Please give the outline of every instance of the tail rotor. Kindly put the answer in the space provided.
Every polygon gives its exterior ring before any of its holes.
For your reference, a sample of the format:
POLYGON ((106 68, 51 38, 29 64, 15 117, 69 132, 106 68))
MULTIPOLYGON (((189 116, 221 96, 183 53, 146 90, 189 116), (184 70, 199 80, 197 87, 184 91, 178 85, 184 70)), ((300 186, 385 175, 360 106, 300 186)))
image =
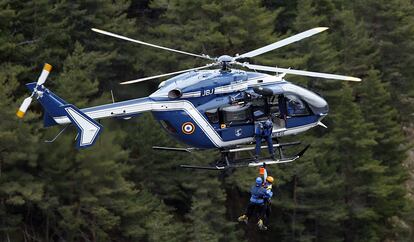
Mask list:
POLYGON ((42 95, 42 91, 40 91, 39 92, 38 87, 44 84, 52 68, 51 64, 45 63, 41 74, 39 77, 35 87, 32 93, 29 97, 25 98, 23 102, 19 108, 16 114, 18 118, 23 118, 26 112, 32 101, 34 96, 38 96, 42 95))

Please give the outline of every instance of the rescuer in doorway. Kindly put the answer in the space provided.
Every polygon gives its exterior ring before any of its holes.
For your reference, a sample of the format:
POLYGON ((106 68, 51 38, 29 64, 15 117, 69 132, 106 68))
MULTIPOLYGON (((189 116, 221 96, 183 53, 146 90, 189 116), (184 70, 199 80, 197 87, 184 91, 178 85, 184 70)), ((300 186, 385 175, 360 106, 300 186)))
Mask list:
POLYGON ((255 125, 255 138, 256 142, 255 155, 255 160, 257 163, 261 150, 261 143, 262 139, 265 139, 267 143, 268 147, 269 154, 270 154, 272 159, 274 160, 275 159, 273 149, 272 134, 273 124, 271 116, 269 114, 269 116, 266 120, 257 122, 255 125))
MULTIPOLYGON (((261 177, 257 177, 256 180, 255 185, 252 186, 250 191, 251 195, 249 204, 246 210, 246 213, 238 218, 239 223, 240 222, 245 222, 247 225, 249 217, 258 212, 261 217, 262 213, 264 204, 264 200, 266 196, 266 190, 263 186, 263 180, 261 177)), ((257 223, 260 229, 263 229, 264 226, 262 218, 260 217, 258 223, 257 223)))

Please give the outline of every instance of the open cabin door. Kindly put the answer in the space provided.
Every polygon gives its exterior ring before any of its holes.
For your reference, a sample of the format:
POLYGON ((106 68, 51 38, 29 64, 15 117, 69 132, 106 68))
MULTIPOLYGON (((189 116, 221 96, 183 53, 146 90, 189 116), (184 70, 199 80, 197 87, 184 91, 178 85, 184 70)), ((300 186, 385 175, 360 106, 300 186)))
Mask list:
POLYGON ((268 105, 269 111, 272 115, 274 126, 274 130, 299 126, 303 123, 303 124, 311 122, 315 119, 313 117, 310 121, 309 117, 313 116, 311 111, 306 103, 296 95, 288 94, 286 95, 282 94, 274 95, 267 98, 268 105))
POLYGON ((275 95, 267 98, 267 100, 269 112, 271 114, 273 123, 273 129, 276 130, 285 128, 286 120, 286 113, 287 113, 286 109, 286 105, 285 98, 281 95, 275 95))

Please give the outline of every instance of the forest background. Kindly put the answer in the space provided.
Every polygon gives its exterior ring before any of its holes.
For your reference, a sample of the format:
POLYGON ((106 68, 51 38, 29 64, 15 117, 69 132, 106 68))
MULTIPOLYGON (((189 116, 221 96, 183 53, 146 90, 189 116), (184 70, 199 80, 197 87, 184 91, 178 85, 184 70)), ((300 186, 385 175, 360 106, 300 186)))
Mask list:
POLYGON ((414 4, 412 0, 256 0, 196 1, 188 0, 98 1, 0 0, 0 241, 410 241, 414 240, 413 180, 414 162, 412 144, 414 133, 414 4), (218 154, 212 151, 186 155, 152 151, 152 145, 175 146, 180 145, 168 137, 150 114, 127 121, 103 119, 104 132, 94 147, 84 150, 75 150, 74 132, 67 132, 51 145, 43 142, 58 133, 59 128, 42 129, 42 112, 39 104, 32 105, 24 120, 17 119, 14 112, 28 93, 23 84, 36 80, 45 61, 54 67, 45 85, 61 97, 81 108, 92 105, 111 102, 110 90, 118 101, 147 95, 156 90, 159 80, 128 86, 117 85, 122 81, 203 65, 202 60, 134 44, 100 35, 89 30, 95 27, 145 41, 195 53, 203 53, 212 56, 243 53, 317 26, 330 27, 328 31, 254 59, 249 62, 356 76, 364 80, 360 83, 349 83, 288 75, 286 79, 320 93, 330 103, 330 113, 325 120, 328 129, 316 128, 305 134, 289 138, 313 144, 305 156, 294 163, 270 167, 269 172, 276 180, 269 231, 259 232, 254 225, 245 227, 235 221, 243 212, 249 197, 248 191, 257 173, 257 169, 239 169, 230 174, 182 170, 175 168, 180 164, 205 164, 214 160, 218 154))

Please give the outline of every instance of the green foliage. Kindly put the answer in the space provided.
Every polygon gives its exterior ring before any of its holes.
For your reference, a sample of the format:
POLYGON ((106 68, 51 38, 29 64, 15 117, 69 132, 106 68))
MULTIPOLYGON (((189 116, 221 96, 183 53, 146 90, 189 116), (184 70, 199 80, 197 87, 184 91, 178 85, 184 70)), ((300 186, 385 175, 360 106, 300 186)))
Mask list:
POLYGON ((383 78, 388 83, 392 85, 388 86, 393 90, 392 95, 392 100, 394 105, 401 113, 400 118, 407 122, 410 118, 406 114, 412 114, 414 110, 413 92, 414 88, 412 80, 414 76, 412 65, 413 61, 413 55, 409 54, 414 51, 414 43, 413 39, 414 33, 414 29, 413 12, 414 8, 412 1, 404 0, 395 0, 391 1, 355 1, 353 8, 357 16, 364 20, 367 30, 374 39, 375 48, 378 50, 381 60, 376 67, 382 72, 383 78))
POLYGON ((84 53, 84 48, 77 42, 74 50, 72 54, 67 57, 63 64, 64 68, 62 72, 57 79, 56 84, 57 87, 56 90, 57 93, 65 93, 69 94, 67 97, 63 96, 61 97, 66 100, 70 103, 77 101, 77 103, 81 107, 86 105, 84 104, 89 102, 88 98, 97 93, 98 89, 98 84, 96 80, 89 80, 94 77, 94 73, 96 70, 96 64, 100 61, 97 54, 92 52, 88 53, 84 53))
MULTIPOLYGON (((243 1, 230 0, 232 1, 169 1, 168 4, 164 1, 151 1, 151 7, 165 10, 161 17, 159 23, 149 30, 156 38, 155 42, 161 43, 174 48, 174 47, 196 53, 203 53, 214 57, 226 54, 232 55, 239 54, 252 50, 272 41, 272 35, 273 29, 271 25, 277 15, 277 11, 271 12, 260 6, 260 1, 255 0, 243 1)), ((160 59, 161 62, 151 63, 145 63, 146 70, 149 64, 150 68, 155 64, 157 65, 156 70, 162 70, 163 66, 170 67, 166 71, 184 68, 193 67, 195 64, 202 65, 199 60, 179 55, 173 55, 170 53, 158 52, 151 49, 146 51, 165 57, 160 59)))
POLYGON ((276 241, 412 241, 413 203, 407 199, 405 183, 408 178, 403 162, 410 147, 401 125, 412 126, 413 96, 414 5, 408 0, 375 1, 371 0, 235 1, 191 1, 187 0, 119 1, 18 1, 0 0, 0 185, 0 241, 276 241), (158 84, 154 81, 125 88, 114 84, 133 78, 204 65, 203 60, 116 40, 90 31, 94 27, 176 49, 213 56, 240 54, 317 26, 331 27, 326 32, 248 61, 297 69, 353 75, 363 78, 363 83, 344 85, 338 82, 287 75, 286 79, 321 93, 330 103, 330 115, 323 120, 330 129, 316 128, 298 137, 286 137, 282 141, 299 140, 313 144, 304 157, 294 163, 269 167, 269 173, 276 177, 275 194, 272 205, 273 213, 270 219, 270 230, 265 233, 236 224, 236 218, 243 212, 249 197, 249 189, 257 173, 257 169, 239 169, 227 174, 177 169, 178 164, 207 164, 217 159, 217 152, 208 151, 191 154, 178 154, 151 150, 153 145, 182 146, 168 136, 148 113, 132 120, 102 121, 105 130, 94 147, 84 150, 74 149, 74 129, 70 128, 52 144, 42 142, 59 133, 59 128, 41 129, 40 106, 34 101, 23 122, 15 117, 15 110, 28 94, 23 84, 37 80, 42 63, 47 62, 55 66, 45 86, 67 101, 81 108, 110 101, 109 91, 115 89, 115 100, 148 95, 158 84))
POLYGON ((0 233, 4 236, 9 236, 18 231, 21 233, 21 228, 24 214, 19 211, 26 207, 31 207, 33 203, 41 201, 44 191, 44 184, 37 179, 38 160, 37 145, 39 138, 36 131, 38 127, 33 121, 37 115, 29 114, 27 118, 28 123, 23 122, 15 118, 15 109, 9 107, 18 107, 19 104, 13 100, 13 95, 18 85, 17 76, 25 70, 22 66, 14 65, 10 63, 2 63, 0 67, 0 84, 3 88, 0 88, 0 115, 2 119, 0 126, 0 224, 1 222, 0 233))

